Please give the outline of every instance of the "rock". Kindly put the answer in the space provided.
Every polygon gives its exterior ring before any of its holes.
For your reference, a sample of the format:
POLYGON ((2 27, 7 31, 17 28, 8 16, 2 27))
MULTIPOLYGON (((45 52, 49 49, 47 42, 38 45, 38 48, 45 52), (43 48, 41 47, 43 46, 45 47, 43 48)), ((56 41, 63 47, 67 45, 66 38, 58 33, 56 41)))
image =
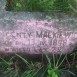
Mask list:
POLYGON ((6 4, 6 0, 0 0, 0 11, 4 11, 5 9, 6 4))
POLYGON ((48 13, 32 12, 33 13, 29 12, 13 12, 5 11, 5 9, 3 9, 5 4, 4 2, 6 0, 1 0, 0 4, 4 4, 3 6, 0 6, 1 11, 0 12, 0 50, 1 52, 6 54, 9 53, 19 53, 23 52, 21 53, 34 54, 43 54, 47 52, 48 53, 60 54, 60 53, 64 54, 68 54, 72 52, 76 48, 77 44, 77 22, 76 18, 69 17, 68 15, 61 13, 63 14, 55 13, 56 14, 52 13, 48 13))

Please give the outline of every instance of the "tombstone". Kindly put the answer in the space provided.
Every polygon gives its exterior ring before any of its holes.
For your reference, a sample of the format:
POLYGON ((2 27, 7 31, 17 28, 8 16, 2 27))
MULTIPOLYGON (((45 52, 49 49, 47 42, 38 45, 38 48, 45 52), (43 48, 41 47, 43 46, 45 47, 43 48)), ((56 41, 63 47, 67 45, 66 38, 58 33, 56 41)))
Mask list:
POLYGON ((33 12, 16 12, 6 11, 5 8, 6 4, 6 0, 1 0, 0 3, 0 53, 10 54, 11 53, 23 53, 24 55, 27 54, 34 55, 39 54, 50 53, 48 54, 52 53, 57 54, 63 53, 61 54, 68 54, 72 52, 73 52, 74 49, 76 49, 77 43, 77 19, 69 16, 64 13, 57 13, 53 14, 55 13, 33 12))

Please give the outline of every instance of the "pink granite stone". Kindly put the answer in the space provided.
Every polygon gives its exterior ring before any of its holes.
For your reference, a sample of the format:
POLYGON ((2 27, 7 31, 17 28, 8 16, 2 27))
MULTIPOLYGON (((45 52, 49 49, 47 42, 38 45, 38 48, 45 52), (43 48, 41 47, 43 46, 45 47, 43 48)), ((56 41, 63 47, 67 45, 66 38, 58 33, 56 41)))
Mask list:
POLYGON ((16 20, 16 27, 12 30, 1 30, 0 28, 0 51, 4 51, 6 53, 12 53, 21 52, 25 52, 29 54, 41 54, 46 52, 49 53, 53 53, 58 54, 62 53, 65 54, 70 53, 74 50, 77 40, 77 32, 75 31, 68 31, 60 30, 53 26, 53 24, 54 26, 56 22, 53 20, 48 21, 46 20, 16 20))

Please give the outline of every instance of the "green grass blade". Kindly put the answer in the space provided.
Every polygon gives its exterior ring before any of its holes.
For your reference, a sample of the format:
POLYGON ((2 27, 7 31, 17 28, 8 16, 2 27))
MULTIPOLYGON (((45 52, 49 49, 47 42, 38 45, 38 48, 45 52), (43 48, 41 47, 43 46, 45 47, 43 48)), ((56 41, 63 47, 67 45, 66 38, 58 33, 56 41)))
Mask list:
POLYGON ((53 53, 53 59, 54 69, 55 67, 55 55, 53 53))
POLYGON ((21 59, 29 68, 30 66, 30 65, 28 61, 19 55, 18 54, 14 54, 21 59))
POLYGON ((48 53, 45 53, 46 59, 47 57, 48 64, 51 68, 51 61, 47 54, 48 53))
POLYGON ((62 53, 61 53, 59 58, 56 64, 57 67, 62 56, 62 53))
POLYGON ((61 66, 64 61, 66 57, 66 54, 65 56, 58 66, 59 68, 61 66))

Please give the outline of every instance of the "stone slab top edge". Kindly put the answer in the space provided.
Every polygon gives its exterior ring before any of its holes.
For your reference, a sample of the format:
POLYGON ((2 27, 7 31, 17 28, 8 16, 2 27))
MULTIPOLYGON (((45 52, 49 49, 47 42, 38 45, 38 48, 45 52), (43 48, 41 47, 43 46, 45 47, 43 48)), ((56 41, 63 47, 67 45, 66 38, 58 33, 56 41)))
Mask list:
POLYGON ((12 12, 3 10, 1 11, 0 12, 0 19, 7 19, 5 20, 13 19, 11 20, 15 19, 14 20, 20 19, 18 20, 28 20, 32 19, 41 20, 50 20, 52 19, 57 20, 55 19, 60 20, 75 20, 76 22, 77 18, 74 18, 70 17, 64 13, 53 13, 39 12, 12 12))
MULTIPOLYGON (((64 27, 65 27, 69 29, 71 28, 72 30, 77 30, 76 26, 77 27, 77 18, 72 17, 67 15, 66 13, 51 13, 51 12, 12 12, 12 11, 7 11, 5 10, 5 6, 6 6, 6 0, 0 0, 0 21, 8 20, 9 21, 9 20, 54 20, 54 21, 57 21, 58 23, 56 26, 60 28, 61 26, 60 24, 64 24, 64 27), (59 25, 58 25, 59 24, 59 25)), ((62 26, 62 29, 63 29, 63 26, 62 26)))

